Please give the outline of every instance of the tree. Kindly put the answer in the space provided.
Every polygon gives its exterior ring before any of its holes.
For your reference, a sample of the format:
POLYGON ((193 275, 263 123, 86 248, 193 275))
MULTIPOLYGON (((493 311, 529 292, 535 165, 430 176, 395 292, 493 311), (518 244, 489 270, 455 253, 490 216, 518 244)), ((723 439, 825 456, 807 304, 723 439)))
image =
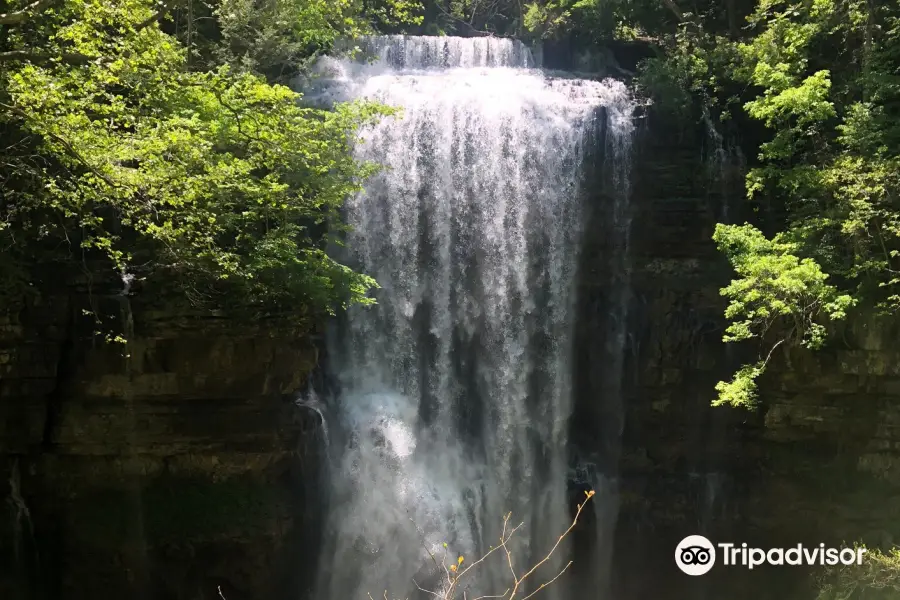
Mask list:
MULTIPOLYGON (((243 29, 237 23, 260 22, 268 13, 250 15, 244 2, 226 0, 212 8, 218 17, 219 54, 231 60, 191 61, 192 51, 213 46, 211 40, 183 40, 159 27, 183 6, 140 0, 43 0, 0 10, 0 126, 5 144, 0 170, 0 238, 7 251, 3 267, 10 274, 46 258, 70 264, 102 264, 132 281, 149 278, 173 284, 196 304, 215 306, 233 304, 267 310, 314 313, 352 302, 365 302, 374 280, 332 260, 324 249, 342 231, 337 209, 376 167, 356 162, 349 151, 358 128, 393 113, 387 106, 351 102, 326 111, 301 105, 301 95, 262 76, 276 61, 255 46, 242 53, 235 40, 243 29)), ((300 13, 279 12, 274 26, 288 32, 272 44, 298 53, 321 50, 343 33, 358 34, 369 15, 351 12, 357 5, 297 1, 290 5, 300 13)), ((296 55, 276 48, 273 55, 286 60, 296 55)), ((391 1, 386 6, 410 6, 391 1)))
POLYGON ((681 88, 681 106, 694 99, 718 110, 723 120, 739 113, 764 127, 764 139, 754 151, 757 159, 747 177, 747 199, 770 206, 769 217, 751 225, 717 227, 714 239, 736 269, 738 278, 721 291, 730 301, 725 315, 732 321, 724 339, 729 342, 754 339, 760 342, 760 360, 739 370, 732 382, 720 382, 718 404, 755 405, 755 379, 764 371, 774 346, 822 347, 831 322, 845 318, 856 306, 890 315, 900 306, 898 254, 900 250, 900 127, 896 118, 900 105, 900 8, 894 3, 874 3, 861 0, 759 0, 736 38, 711 20, 696 20, 672 37, 670 53, 645 65, 642 80, 651 93, 681 88))

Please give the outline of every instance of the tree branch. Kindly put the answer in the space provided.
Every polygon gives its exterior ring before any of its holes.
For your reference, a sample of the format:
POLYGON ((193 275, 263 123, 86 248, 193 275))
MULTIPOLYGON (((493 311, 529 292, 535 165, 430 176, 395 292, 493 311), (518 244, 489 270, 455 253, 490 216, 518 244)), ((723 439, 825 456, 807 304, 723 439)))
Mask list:
POLYGON ((41 10, 51 4, 55 0, 36 0, 21 10, 0 14, 0 25, 20 25, 31 17, 33 12, 41 10))
POLYGON ((50 62, 54 59, 58 59, 65 63, 79 65, 84 65, 96 59, 86 55, 75 53, 52 53, 24 50, 11 50, 13 51, 0 52, 0 62, 26 61, 34 63, 45 63, 50 62))
MULTIPOLYGON (((481 36, 485 36, 490 37, 494 34, 488 31, 483 31, 476 28, 471 23, 457 17, 444 9, 440 2, 433 4, 444 16, 468 28, 472 33, 476 33, 481 36)), ((474 20, 474 11, 471 18, 474 20)))
MULTIPOLYGON (((530 576, 541 566, 549 561, 561 543, 575 527, 587 501, 593 497, 595 492, 592 490, 586 493, 586 498, 585 502, 578 504, 576 514, 572 522, 563 534, 561 534, 552 548, 543 559, 538 562, 529 570, 520 577, 516 577, 510 597, 510 600, 514 598, 521 583, 530 576)), ((571 564, 571 560, 555 578, 552 581, 559 577, 571 564)), ((546 585, 542 585, 530 595, 528 597, 541 590, 546 585)))
POLYGON ((142 30, 151 25, 155 22, 173 7, 177 0, 169 0, 162 4, 161 9, 144 21, 138 24, 135 28, 138 31, 142 30))
MULTIPOLYGON (((121 188, 125 187, 113 181, 106 175, 100 172, 81 155, 72 144, 62 137, 52 132, 45 132, 42 135, 52 138, 62 145, 68 154, 108 185, 115 188, 121 188)), ((4 104, 0 104, 1 107, 17 115, 22 118, 27 118, 27 114, 16 107, 4 104)))
POLYGON ((673 12, 680 22, 685 21, 683 13, 679 7, 675 4, 674 0, 663 0, 663 3, 669 8, 671 12, 673 12))
POLYGON ((769 362, 775 350, 784 342, 786 338, 783 338, 774 344, 763 362, 763 368, 765 368, 769 362))

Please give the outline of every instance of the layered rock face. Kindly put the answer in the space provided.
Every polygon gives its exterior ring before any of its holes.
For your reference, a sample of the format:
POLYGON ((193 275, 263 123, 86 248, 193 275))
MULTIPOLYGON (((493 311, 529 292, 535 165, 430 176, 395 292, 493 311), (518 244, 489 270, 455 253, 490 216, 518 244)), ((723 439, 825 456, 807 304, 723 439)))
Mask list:
MULTIPOLYGON (((645 598, 813 598, 808 570, 802 567, 715 569, 705 577, 689 578, 676 569, 673 558, 675 545, 688 534, 702 533, 715 542, 745 542, 762 548, 863 542, 880 546, 896 543, 900 534, 898 456, 900 445, 900 361, 895 324, 858 320, 836 335, 826 350, 777 352, 760 388, 761 408, 755 412, 710 406, 716 382, 729 377, 742 361, 756 358, 721 342, 725 301, 718 292, 731 278, 731 270, 710 239, 716 222, 743 222, 751 217, 744 201, 742 170, 732 159, 721 161, 721 147, 705 127, 668 123, 649 113, 635 142, 631 205, 633 215, 629 253, 631 296, 627 335, 621 350, 624 356, 621 407, 611 406, 596 375, 598 361, 609 360, 607 317, 615 276, 601 257, 610 255, 608 234, 587 238, 580 282, 581 320, 577 354, 578 405, 594 405, 594 431, 613 420, 622 431, 615 447, 604 452, 617 460, 604 468, 616 479, 620 500, 613 553, 613 597, 622 600, 645 598)), ((606 199, 600 194, 594 201, 596 223, 587 230, 601 233, 606 199)))
POLYGON ((227 319, 199 318, 171 309, 162 311, 115 297, 94 296, 89 299, 123 318, 103 325, 132 333, 127 344, 105 342, 92 331, 101 328, 84 312, 90 305, 87 294, 75 293, 63 296, 35 297, 5 313, 0 331, 0 464, 5 510, 0 521, 0 598, 23 598, 216 598, 220 587, 228 599, 284 596, 300 587, 305 563, 311 562, 309 536, 317 531, 307 501, 317 480, 318 416, 295 405, 290 394, 303 387, 316 362, 316 350, 307 332, 265 322, 244 328, 227 319))
MULTIPOLYGON (((715 569, 705 577, 689 578, 675 569, 675 544, 689 534, 768 547, 862 540, 879 546, 900 542, 900 358, 895 327, 876 321, 854 322, 820 353, 777 353, 762 386, 759 412, 710 407, 715 384, 747 357, 721 343, 724 301, 718 293, 731 271, 710 240, 716 221, 743 222, 741 172, 733 166, 709 168, 717 145, 701 126, 673 125, 649 114, 633 142, 628 219, 612 219, 614 185, 597 180, 579 267, 574 373, 576 415, 572 429, 573 444, 602 474, 609 513, 589 516, 597 525, 579 539, 593 539, 590 560, 608 562, 609 597, 619 600, 811 598, 803 568, 715 569), (612 222, 629 223, 629 235, 612 234, 612 222), (618 311, 622 286, 628 286, 628 311, 618 311), (623 315, 624 327, 611 325, 610 314, 623 315)), ((295 405, 290 395, 303 387, 316 364, 316 348, 307 328, 261 323, 245 328, 232 321, 100 295, 106 313, 126 317, 98 329, 130 330, 128 345, 102 342, 85 311, 92 305, 85 291, 31 299, 0 314, 0 560, 0 597, 13 599, 178 598, 225 598, 300 598, 312 582, 319 542, 321 441, 318 415, 295 405)), ((594 561, 576 574, 582 578, 598 571, 594 561)))

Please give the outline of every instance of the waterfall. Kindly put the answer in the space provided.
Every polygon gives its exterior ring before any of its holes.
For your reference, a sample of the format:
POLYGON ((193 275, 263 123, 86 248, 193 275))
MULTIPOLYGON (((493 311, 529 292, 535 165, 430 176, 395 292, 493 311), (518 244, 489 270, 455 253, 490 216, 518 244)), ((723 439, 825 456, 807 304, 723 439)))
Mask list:
MULTIPOLYGON (((357 45, 371 61, 325 59, 320 65, 321 78, 309 95, 327 101, 366 98, 401 107, 402 114, 366 129, 355 149, 357 158, 386 166, 345 207, 351 230, 340 258, 379 281, 375 307, 354 307, 330 335, 328 353, 335 388, 328 409, 335 417, 331 499, 316 597, 346 600, 374 597, 427 598, 415 585, 438 591, 443 574, 442 555, 455 564, 459 554, 471 562, 498 543, 505 513, 512 512, 512 524, 524 523, 512 546, 518 572, 545 555, 572 518, 567 500, 568 430, 572 410, 571 365, 575 281, 584 194, 584 157, 597 132, 606 131, 613 157, 626 156, 633 106, 623 83, 551 77, 536 69, 529 50, 517 41, 493 38, 470 39, 390 36, 365 39, 357 45)), ((508 567, 498 557, 470 581, 469 597, 500 593, 509 586, 508 567)), ((568 557, 564 547, 535 579, 537 585, 553 576, 568 557)), ((625 205, 615 212, 620 231, 627 231, 625 205)), ((621 186, 628 175, 614 157, 621 186)))
POLYGON ((609 422, 602 423, 605 450, 600 458, 604 468, 594 475, 594 487, 597 493, 593 507, 595 511, 596 543, 591 588, 604 595, 610 583, 615 527, 618 518, 620 502, 618 469, 625 418, 623 395, 624 373, 628 331, 629 309, 632 301, 631 226, 632 221, 630 164, 632 160, 633 103, 626 101, 610 114, 605 150, 606 174, 610 180, 608 186, 612 198, 611 221, 608 227, 609 243, 613 251, 609 255, 611 276, 608 284, 610 300, 605 333, 604 364, 597 367, 602 369, 604 413, 609 422))
POLYGON ((701 119, 706 133, 706 144, 704 160, 707 166, 708 188, 711 192, 717 193, 721 196, 718 218, 722 223, 728 224, 735 220, 733 203, 738 195, 738 190, 743 191, 743 187, 738 188, 734 185, 735 169, 740 175, 742 180, 744 168, 746 162, 739 146, 735 143, 726 144, 725 138, 716 126, 707 108, 704 106, 701 119))

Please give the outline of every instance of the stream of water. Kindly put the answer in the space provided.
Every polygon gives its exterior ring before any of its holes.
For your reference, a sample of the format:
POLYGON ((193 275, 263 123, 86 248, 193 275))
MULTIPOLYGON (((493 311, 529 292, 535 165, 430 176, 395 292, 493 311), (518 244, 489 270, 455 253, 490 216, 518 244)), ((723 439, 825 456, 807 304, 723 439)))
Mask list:
MULTIPOLYGON (((511 546, 519 567, 543 557, 571 520, 567 491, 569 417, 572 411, 571 363, 575 281, 585 191, 585 156, 598 131, 604 131, 621 186, 627 186, 626 152, 631 134, 633 103, 623 83, 550 76, 534 68, 530 50, 516 41, 492 38, 377 37, 360 44, 374 62, 328 59, 319 64, 324 76, 316 93, 331 100, 367 98, 402 107, 402 114, 365 130, 355 151, 358 158, 386 165, 345 208, 351 228, 341 259, 379 281, 375 307, 354 307, 330 335, 328 351, 336 392, 327 400, 336 425, 331 429, 330 507, 316 597, 345 600, 372 597, 404 598, 427 597, 416 586, 439 591, 443 573, 440 562, 456 563, 460 554, 470 562, 498 543, 505 513, 512 512, 511 524, 523 523, 511 546)), ((469 597, 502 593, 509 585, 509 573, 500 561, 471 579, 469 597)), ((565 547, 543 569, 537 582, 553 576, 567 558, 565 547)), ((627 245, 626 210, 615 207, 623 233, 627 245)), ((624 324, 627 294, 622 296, 617 319, 624 324)), ((611 343, 624 344, 624 325, 611 343)))

